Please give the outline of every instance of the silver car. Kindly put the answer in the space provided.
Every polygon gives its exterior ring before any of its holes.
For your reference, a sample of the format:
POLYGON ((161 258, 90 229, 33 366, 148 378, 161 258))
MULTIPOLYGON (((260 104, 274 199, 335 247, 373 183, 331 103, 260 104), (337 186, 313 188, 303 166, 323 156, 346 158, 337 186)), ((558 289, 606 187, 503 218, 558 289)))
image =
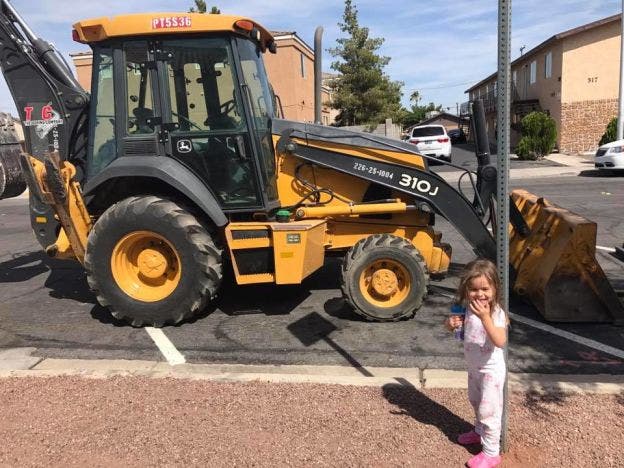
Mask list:
POLYGON ((595 168, 602 170, 624 170, 624 140, 619 140, 605 144, 599 147, 595 155, 595 168))

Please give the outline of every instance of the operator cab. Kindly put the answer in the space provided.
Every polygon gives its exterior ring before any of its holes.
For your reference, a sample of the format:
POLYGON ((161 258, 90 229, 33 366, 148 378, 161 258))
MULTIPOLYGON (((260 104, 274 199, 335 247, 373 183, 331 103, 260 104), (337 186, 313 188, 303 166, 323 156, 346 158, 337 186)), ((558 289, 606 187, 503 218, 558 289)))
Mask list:
MULTIPOLYGON (((169 34, 163 34, 162 28, 151 29, 142 34, 127 29, 116 37, 113 32, 123 29, 111 27, 110 21, 120 25, 125 17, 99 20, 105 39, 89 42, 93 50, 93 61, 90 142, 87 159, 87 181, 107 170, 117 159, 138 156, 171 157, 192 171, 211 191, 224 212, 248 212, 272 209, 278 205, 275 160, 271 134, 271 120, 274 115, 273 100, 261 55, 266 48, 266 33, 253 35, 255 24, 246 30, 236 26, 242 22, 235 17, 216 18, 219 26, 210 26, 208 15, 177 15, 177 23, 191 26, 170 28, 169 34), (229 30, 221 25, 228 24, 229 19, 229 30)), ((74 27, 82 35, 88 34, 88 27, 79 23, 74 27)), ((125 25, 137 23, 126 21, 125 25)))

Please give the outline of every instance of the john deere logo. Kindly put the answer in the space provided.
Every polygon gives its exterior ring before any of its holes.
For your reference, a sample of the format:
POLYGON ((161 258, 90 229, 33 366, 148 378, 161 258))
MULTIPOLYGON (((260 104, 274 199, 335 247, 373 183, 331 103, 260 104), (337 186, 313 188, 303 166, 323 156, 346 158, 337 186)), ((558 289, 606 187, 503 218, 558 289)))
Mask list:
POLYGON ((183 140, 179 140, 177 143, 177 149, 179 153, 189 153, 192 149, 192 145, 190 140, 184 139, 183 140))

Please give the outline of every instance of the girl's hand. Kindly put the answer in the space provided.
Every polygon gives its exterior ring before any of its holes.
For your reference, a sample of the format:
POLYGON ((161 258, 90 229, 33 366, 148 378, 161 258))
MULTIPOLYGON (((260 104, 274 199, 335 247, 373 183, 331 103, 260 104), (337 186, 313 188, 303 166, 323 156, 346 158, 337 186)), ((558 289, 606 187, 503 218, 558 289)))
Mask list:
POLYGON ((449 331, 452 331, 461 326, 462 326, 463 322, 463 317, 458 315, 452 315, 446 319, 444 323, 446 327, 449 331))
POLYGON ((482 322, 486 318, 491 318, 490 306, 489 302, 483 302, 481 301, 473 300, 469 302, 469 306, 474 315, 476 315, 482 322))

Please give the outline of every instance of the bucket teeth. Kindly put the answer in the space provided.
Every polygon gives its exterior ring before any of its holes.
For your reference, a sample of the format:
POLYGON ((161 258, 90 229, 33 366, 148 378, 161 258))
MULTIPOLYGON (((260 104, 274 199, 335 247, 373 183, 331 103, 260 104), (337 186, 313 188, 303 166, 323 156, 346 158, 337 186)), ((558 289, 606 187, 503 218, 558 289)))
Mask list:
POLYGON ((523 237, 511 230, 510 239, 510 262, 516 273, 513 290, 533 303, 546 320, 557 322, 624 322, 624 307, 595 257, 597 227, 595 223, 523 190, 514 190, 512 198, 530 229, 529 236, 523 237))

